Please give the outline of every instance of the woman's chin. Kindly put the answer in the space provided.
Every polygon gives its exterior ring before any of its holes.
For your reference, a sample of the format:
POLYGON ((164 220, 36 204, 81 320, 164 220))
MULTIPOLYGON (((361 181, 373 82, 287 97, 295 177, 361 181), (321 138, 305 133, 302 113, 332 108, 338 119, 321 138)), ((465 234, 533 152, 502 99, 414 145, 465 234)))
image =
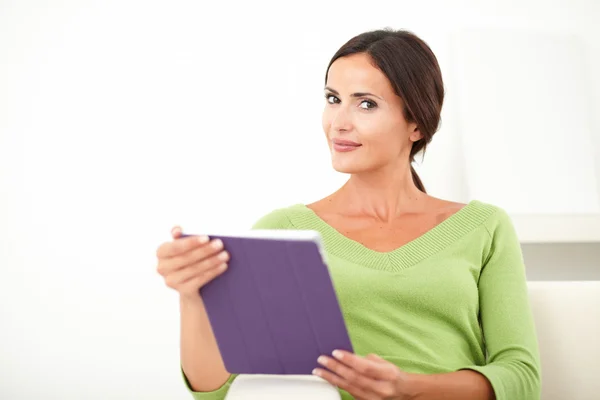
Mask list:
POLYGON ((362 172, 366 169, 358 163, 354 162, 349 162, 346 159, 345 162, 339 162, 339 160, 332 160, 332 166, 334 170, 340 173, 349 174, 354 174, 362 172))

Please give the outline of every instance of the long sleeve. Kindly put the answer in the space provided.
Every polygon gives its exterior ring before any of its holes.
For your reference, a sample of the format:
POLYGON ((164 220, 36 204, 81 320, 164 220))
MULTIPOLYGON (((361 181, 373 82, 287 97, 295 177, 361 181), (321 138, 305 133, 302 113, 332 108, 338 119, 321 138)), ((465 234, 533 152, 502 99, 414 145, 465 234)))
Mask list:
POLYGON ((525 269, 521 248, 512 222, 504 210, 499 209, 495 217, 490 219, 486 227, 491 239, 491 246, 479 278, 480 316, 487 353, 487 364, 483 366, 470 366, 466 368, 477 371, 482 374, 491 382, 497 400, 538 400, 541 394, 541 376, 538 344, 533 317, 530 306, 525 269))
POLYGON ((232 374, 226 382, 219 388, 213 391, 207 392, 199 392, 193 391, 185 374, 180 367, 181 372, 186 388, 191 395, 193 399, 198 400, 224 400, 227 393, 232 383, 237 376, 236 374, 232 374))

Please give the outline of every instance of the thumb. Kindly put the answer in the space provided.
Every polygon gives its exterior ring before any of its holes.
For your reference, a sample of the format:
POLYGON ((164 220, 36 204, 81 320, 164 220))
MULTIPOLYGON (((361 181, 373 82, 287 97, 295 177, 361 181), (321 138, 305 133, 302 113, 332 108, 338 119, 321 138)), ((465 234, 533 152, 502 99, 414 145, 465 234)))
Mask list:
POLYGON ((171 230, 171 235, 173 239, 175 239, 179 238, 182 234, 182 230, 180 226, 174 226, 171 230))

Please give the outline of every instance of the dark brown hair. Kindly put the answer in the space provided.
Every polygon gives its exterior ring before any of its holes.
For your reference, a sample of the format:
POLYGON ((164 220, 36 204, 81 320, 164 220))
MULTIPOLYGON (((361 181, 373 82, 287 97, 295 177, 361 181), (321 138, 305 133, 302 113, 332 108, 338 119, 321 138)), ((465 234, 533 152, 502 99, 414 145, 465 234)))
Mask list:
POLYGON ((424 155, 427 146, 440 125, 441 113, 444 97, 444 90, 442 76, 437 59, 428 45, 421 39, 411 32, 403 30, 393 30, 388 28, 366 32, 352 38, 339 49, 332 58, 327 68, 325 79, 326 83, 329 69, 333 62, 341 57, 359 53, 366 53, 372 58, 374 65, 386 75, 397 95, 404 101, 404 117, 409 122, 415 122, 424 137, 413 144, 410 154, 411 173, 414 182, 420 191, 426 192, 424 185, 414 169, 412 165, 415 155, 422 151, 424 155))

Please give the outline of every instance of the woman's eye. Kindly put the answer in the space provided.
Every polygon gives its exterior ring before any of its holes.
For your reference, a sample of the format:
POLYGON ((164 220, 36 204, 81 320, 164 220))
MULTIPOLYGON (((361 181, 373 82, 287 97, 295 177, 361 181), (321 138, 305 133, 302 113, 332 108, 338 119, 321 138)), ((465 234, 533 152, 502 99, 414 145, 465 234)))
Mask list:
POLYGON ((337 104, 335 103, 339 102, 339 98, 338 100, 337 97, 333 95, 326 95, 326 99, 328 103, 333 104, 337 104))
POLYGON ((373 102, 368 100, 364 100, 360 103, 360 107, 364 109, 372 109, 376 107, 377 106, 376 103, 373 102))

